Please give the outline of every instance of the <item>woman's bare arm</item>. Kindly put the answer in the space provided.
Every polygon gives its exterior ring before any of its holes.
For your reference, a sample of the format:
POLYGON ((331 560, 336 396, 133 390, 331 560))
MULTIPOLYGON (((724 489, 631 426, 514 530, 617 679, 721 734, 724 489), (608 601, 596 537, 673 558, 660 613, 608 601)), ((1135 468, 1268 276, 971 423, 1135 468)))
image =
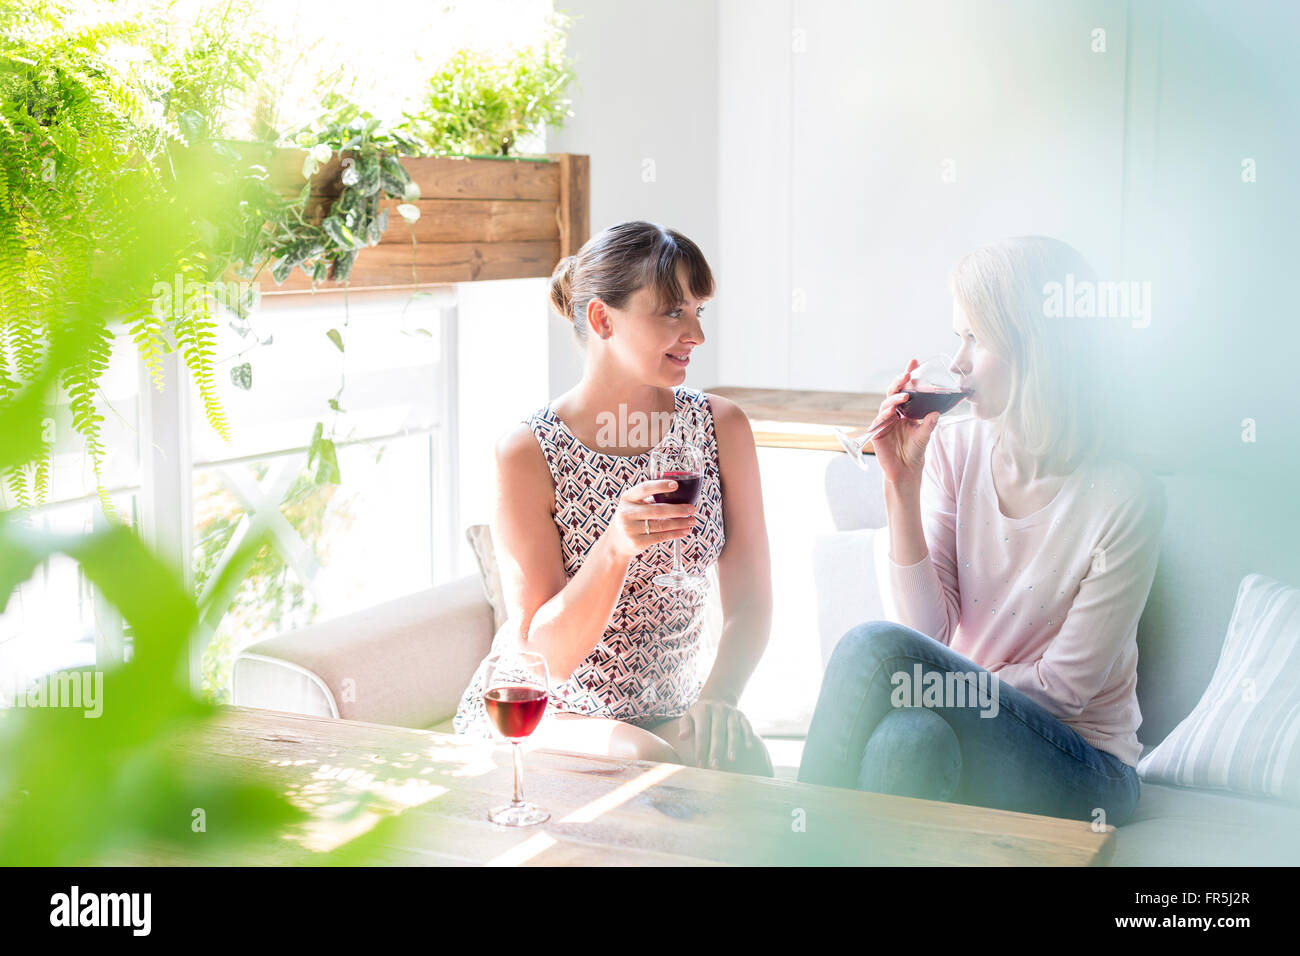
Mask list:
POLYGON ((771 567, 757 456, 751 426, 743 411, 730 400, 709 395, 718 447, 722 493, 725 541, 717 566, 723 613, 723 625, 715 662, 700 697, 725 700, 734 707, 766 648, 770 635, 772 607, 771 567))
MULTIPOLYGON (((566 579, 561 540, 553 518, 554 486, 542 452, 529 428, 522 425, 503 438, 496 447, 497 485, 493 524, 504 596, 520 648, 542 653, 555 680, 562 681, 591 653, 607 626, 621 592, 629 565, 639 549, 687 534, 694 518, 681 517, 689 506, 619 504, 619 514, 586 555, 582 566, 572 579, 566 579), (649 514, 664 531, 632 541, 620 516, 630 514, 638 525, 649 514)), ((635 486, 653 492, 667 490, 668 482, 635 486)))

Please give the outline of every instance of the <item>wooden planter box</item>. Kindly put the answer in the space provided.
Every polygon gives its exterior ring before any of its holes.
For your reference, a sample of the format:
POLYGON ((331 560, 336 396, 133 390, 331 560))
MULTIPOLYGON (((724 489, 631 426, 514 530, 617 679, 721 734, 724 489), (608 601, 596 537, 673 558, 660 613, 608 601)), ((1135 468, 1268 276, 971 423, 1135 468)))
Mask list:
MULTIPOLYGON (((323 280, 314 291, 404 289, 418 285, 530 277, 549 277, 560 258, 576 252, 589 236, 589 156, 557 154, 542 158, 403 157, 401 161, 421 190, 419 220, 409 225, 396 210, 399 200, 384 199, 380 206, 389 210, 387 229, 377 245, 359 250, 348 284, 323 280)), ((313 176, 308 214, 319 219, 341 189, 342 160, 337 155, 313 176)), ((304 184, 301 172, 305 151, 286 149, 278 151, 271 174, 285 194, 297 194, 304 184)), ((311 292, 311 279, 296 267, 283 284, 277 286, 267 267, 257 281, 262 295, 311 292)))

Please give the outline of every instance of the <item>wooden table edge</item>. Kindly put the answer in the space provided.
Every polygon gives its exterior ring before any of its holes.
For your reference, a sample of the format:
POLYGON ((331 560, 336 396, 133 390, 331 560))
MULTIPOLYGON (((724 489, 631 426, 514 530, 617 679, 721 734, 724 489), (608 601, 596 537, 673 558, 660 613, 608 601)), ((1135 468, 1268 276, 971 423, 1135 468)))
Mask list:
MULTIPOLYGON (((304 714, 222 703, 222 713, 255 717, 266 716, 318 724, 337 721, 387 732, 411 733, 439 740, 474 740, 454 733, 344 718, 304 714)), ((1035 822, 1050 821, 1059 826, 1091 827, 1087 821, 941 801, 877 794, 894 800, 937 805, 961 815, 969 815, 973 810, 992 820, 1022 819, 1035 822)), ((559 749, 538 747, 531 752, 584 761, 612 762, 643 773, 665 765, 657 761, 639 760, 559 749)), ((795 792, 827 792, 828 796, 842 798, 857 791, 819 784, 758 776, 747 775, 750 785, 774 787, 795 792)), ((1113 858, 1117 829, 1107 824, 1095 852, 1081 865, 1104 866, 1113 858)), ((944 824, 942 814, 925 825, 937 831, 947 830, 990 834, 1007 835, 1007 829, 995 827, 973 827, 968 823, 944 824)), ((724 774, 728 771, 683 766, 683 770, 693 773, 724 774)), ((487 742, 497 749, 507 747, 504 743, 487 742)), ((879 864, 893 867, 900 864, 879 864)))

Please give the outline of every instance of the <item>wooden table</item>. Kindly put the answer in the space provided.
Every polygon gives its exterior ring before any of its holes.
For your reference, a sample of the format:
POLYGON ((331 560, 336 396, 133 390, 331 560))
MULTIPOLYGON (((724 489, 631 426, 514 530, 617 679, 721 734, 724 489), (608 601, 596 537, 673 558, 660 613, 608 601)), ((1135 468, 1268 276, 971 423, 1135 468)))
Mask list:
POLYGON ((525 797, 553 813, 550 822, 520 830, 499 829, 484 818, 488 810, 510 800, 511 767, 508 747, 426 731, 231 706, 205 731, 198 749, 213 769, 271 783, 312 814, 308 825, 285 839, 259 846, 253 857, 185 856, 143 847, 124 855, 121 862, 136 865, 188 863, 297 864, 343 844, 385 815, 399 815, 400 832, 370 862, 389 865, 663 865, 790 864, 839 865, 904 864, 1103 865, 1113 853, 1113 827, 1094 833, 1089 823, 653 763, 536 749, 525 755, 525 797), (373 799, 372 810, 346 823, 336 822, 337 809, 360 794, 373 799))
MULTIPOLYGON (((881 393, 744 388, 723 386, 705 390, 710 393, 731 399, 744 411, 750 420, 757 445, 765 447, 798 448, 837 451, 842 450, 833 432, 835 426, 845 427, 855 436, 864 433, 875 417, 884 398, 881 393)), ((872 452, 869 443, 866 450, 872 452)))

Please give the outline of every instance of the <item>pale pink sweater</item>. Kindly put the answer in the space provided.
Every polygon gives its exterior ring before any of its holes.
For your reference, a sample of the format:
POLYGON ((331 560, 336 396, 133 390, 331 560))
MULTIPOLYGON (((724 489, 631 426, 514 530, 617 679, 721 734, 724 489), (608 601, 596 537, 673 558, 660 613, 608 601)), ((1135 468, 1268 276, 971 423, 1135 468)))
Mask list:
POLYGON ((1141 750, 1136 733, 1141 720, 1136 694, 1137 626, 1154 577, 1166 504, 1161 482, 1126 464, 1094 458, 1071 475, 1051 503, 1029 516, 1014 519, 1003 516, 991 479, 992 425, 975 418, 940 420, 927 449, 920 504, 929 556, 907 567, 890 560, 889 574, 900 623, 935 638, 1027 695, 1093 745, 1135 766, 1141 750))

